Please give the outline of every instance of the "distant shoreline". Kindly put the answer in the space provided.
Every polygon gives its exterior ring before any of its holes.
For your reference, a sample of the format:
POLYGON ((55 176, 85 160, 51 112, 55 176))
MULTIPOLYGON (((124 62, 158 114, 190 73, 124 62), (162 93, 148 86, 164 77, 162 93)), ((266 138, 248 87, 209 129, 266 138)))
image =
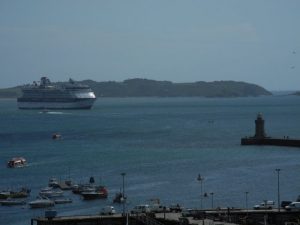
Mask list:
MULTIPOLYGON (((273 94, 262 87, 255 84, 235 81, 220 81, 206 82, 202 81, 190 83, 175 83, 168 81, 158 81, 146 79, 129 79, 122 82, 109 81, 105 82, 98 82, 90 80, 86 80, 78 82, 87 85, 92 89, 97 97, 203 97, 214 98, 222 97, 226 98, 241 97, 272 95, 273 94)), ((22 94, 21 86, 10 88, 0 89, 0 98, 16 98, 22 94)), ((60 83, 52 83, 55 84, 62 84, 60 83)))

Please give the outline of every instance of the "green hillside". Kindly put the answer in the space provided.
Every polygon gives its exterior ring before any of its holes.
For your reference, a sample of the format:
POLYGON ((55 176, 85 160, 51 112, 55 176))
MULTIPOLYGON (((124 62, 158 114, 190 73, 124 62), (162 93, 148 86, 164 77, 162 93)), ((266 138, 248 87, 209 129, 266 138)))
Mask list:
MULTIPOLYGON (((105 82, 97 82, 90 80, 86 80, 79 82, 81 83, 89 85, 95 93, 97 97, 193 97, 197 96, 206 97, 241 97, 254 96, 271 95, 271 93, 265 89, 257 85, 243 82, 225 81, 203 82, 203 81, 191 83, 175 83, 167 81, 159 81, 144 79, 130 79, 122 82, 109 81, 105 82)), ((0 89, 0 98, 15 98, 21 94, 21 87, 15 87, 13 88, 0 89)))

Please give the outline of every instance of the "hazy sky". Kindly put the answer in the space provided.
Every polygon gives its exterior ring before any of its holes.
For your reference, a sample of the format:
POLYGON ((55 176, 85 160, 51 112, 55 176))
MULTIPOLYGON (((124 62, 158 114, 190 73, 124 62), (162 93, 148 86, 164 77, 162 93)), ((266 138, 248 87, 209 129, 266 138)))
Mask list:
POLYGON ((139 0, 81 0, 42 0, 0 0, 0 87, 8 87, 31 82, 45 75, 54 81, 63 81, 71 77, 78 80, 91 79, 98 81, 114 80, 119 81, 130 78, 143 78, 181 82, 225 80, 245 81, 261 85, 269 90, 300 90, 300 0, 294 0, 139 0))

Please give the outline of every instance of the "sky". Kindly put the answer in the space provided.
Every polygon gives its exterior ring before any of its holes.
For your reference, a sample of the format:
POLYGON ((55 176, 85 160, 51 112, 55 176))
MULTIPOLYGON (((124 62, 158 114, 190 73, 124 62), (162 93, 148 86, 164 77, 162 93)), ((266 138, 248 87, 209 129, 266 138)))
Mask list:
POLYGON ((43 76, 47 76, 54 81, 66 81, 71 77, 77 80, 91 79, 97 81, 121 81, 132 78, 142 78, 183 82, 227 80, 241 81, 258 84, 269 90, 300 90, 300 0, 152 0, 42 0, 0 0, 0 88, 16 86, 38 80, 43 76))

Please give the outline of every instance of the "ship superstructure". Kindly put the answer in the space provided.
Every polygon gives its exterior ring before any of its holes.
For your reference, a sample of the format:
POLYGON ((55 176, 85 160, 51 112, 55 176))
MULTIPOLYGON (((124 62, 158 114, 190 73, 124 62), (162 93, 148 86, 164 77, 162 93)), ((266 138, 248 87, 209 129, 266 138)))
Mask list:
POLYGON ((20 109, 90 109, 93 105, 96 99, 96 97, 94 93, 89 86, 77 83, 70 79, 68 83, 59 84, 53 85, 47 77, 42 77, 40 82, 34 82, 30 85, 25 85, 22 89, 22 96, 17 99, 18 107, 20 109))

